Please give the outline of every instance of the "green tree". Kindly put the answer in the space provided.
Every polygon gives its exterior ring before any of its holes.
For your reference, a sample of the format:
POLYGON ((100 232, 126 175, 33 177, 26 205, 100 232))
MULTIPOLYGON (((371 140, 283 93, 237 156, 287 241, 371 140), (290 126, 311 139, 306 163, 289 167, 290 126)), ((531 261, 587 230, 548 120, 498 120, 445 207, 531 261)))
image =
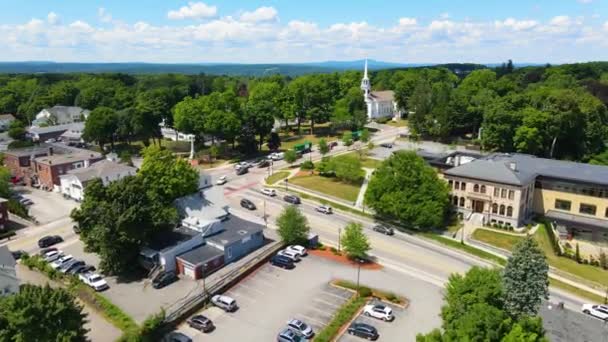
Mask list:
POLYGON ((513 317, 518 318, 526 316, 535 316, 538 312, 542 301, 548 299, 549 294, 548 289, 549 282, 548 273, 549 268, 544 254, 534 239, 528 237, 517 244, 514 248, 511 256, 508 260, 503 273, 505 308, 508 313, 513 317))
POLYGON ((308 238, 308 234, 310 230, 307 219, 296 206, 286 206, 283 210, 276 221, 278 228, 278 233, 285 245, 294 244, 303 244, 308 238))
POLYGON ((404 225, 424 229, 443 227, 449 207, 449 190, 446 183, 440 180, 434 170, 420 157, 413 152, 400 152, 394 154, 382 163, 380 167, 376 170, 369 183, 365 196, 365 202, 376 211, 377 215, 398 220, 404 225))
POLYGON ((343 156, 339 158, 333 158, 330 163, 330 168, 338 179, 347 183, 356 184, 361 182, 364 175, 364 171, 363 171, 361 166, 361 162, 359 158, 355 157, 343 156))
POLYGON ((47 285, 43 287, 25 284, 21 286, 19 293, 10 296, 0 297, 0 340, 5 341, 55 341, 60 342, 75 341, 87 341, 86 335, 87 331, 84 327, 86 320, 86 315, 83 311, 82 306, 78 304, 75 298, 67 290, 60 288, 52 288, 47 285))
POLYGON ((367 143, 370 139, 370 135, 369 130, 365 129, 364 128, 361 132, 360 139, 363 143, 367 143))
POLYGON ((284 152, 284 157, 285 161, 291 165, 297 160, 297 155, 295 151, 293 150, 289 150, 284 152))
POLYGON ((363 232, 363 228, 361 224, 352 222, 345 227, 343 234, 341 238, 341 242, 346 253, 349 258, 358 259, 364 259, 367 257, 367 253, 371 248, 367 235, 363 232))
POLYGON ((98 143, 102 150, 105 143, 110 143, 113 150, 114 147, 114 135, 118 128, 118 118, 116 112, 112 108, 106 107, 96 107, 89 115, 85 123, 85 127, 82 136, 85 141, 98 143))
POLYGON ((22 122, 18 120, 15 120, 10 123, 8 131, 8 135, 13 139, 18 140, 23 140, 25 139, 26 131, 24 126, 22 122))
POLYGON ((321 138, 319 141, 318 146, 319 144, 319 151, 322 156, 324 156, 330 151, 329 146, 324 138, 321 138))
POLYGON ((348 131, 343 132, 342 141, 346 147, 352 145, 353 141, 353 139, 352 132, 348 131))
POLYGON ((589 164, 597 165, 601 165, 608 166, 608 150, 605 151, 592 156, 589 162, 589 164))

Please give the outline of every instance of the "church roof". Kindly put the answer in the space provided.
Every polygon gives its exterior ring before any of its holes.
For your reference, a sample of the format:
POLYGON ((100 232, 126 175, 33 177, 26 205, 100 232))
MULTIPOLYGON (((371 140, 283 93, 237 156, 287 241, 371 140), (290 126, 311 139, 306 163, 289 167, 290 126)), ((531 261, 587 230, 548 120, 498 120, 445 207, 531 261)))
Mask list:
POLYGON ((394 99, 394 92, 390 90, 386 90, 384 91, 372 91, 370 95, 374 100, 379 101, 393 101, 394 99))

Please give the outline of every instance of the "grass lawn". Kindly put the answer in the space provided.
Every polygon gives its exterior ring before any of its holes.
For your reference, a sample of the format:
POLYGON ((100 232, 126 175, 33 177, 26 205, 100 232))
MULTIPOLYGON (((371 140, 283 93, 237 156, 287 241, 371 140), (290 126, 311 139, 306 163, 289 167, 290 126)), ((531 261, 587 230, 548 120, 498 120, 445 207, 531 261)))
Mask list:
POLYGON ((507 250, 511 251, 515 244, 521 241, 524 237, 515 236, 487 230, 483 229, 476 229, 472 235, 473 239, 501 248, 507 250))
POLYGON ((267 184, 273 184, 285 178, 289 175, 289 172, 283 171, 279 171, 281 172, 276 172, 274 173, 266 179, 267 184))
MULTIPOLYGON (((361 166, 365 168, 369 168, 374 169, 378 168, 381 165, 382 161, 380 160, 375 159, 367 157, 365 154, 368 151, 364 151, 363 155, 360 161, 361 161, 361 166)), ((334 159, 359 158, 359 153, 356 151, 354 151, 334 157, 333 156, 334 159)))
POLYGON ((391 120, 386 123, 388 125, 396 127, 407 127, 408 125, 408 121, 405 119, 401 119, 396 121, 391 120))
POLYGON ((334 178, 324 177, 317 175, 305 175, 291 178, 289 182, 303 187, 309 189, 352 202, 355 202, 359 193, 360 188, 360 184, 349 184, 341 182, 334 178))

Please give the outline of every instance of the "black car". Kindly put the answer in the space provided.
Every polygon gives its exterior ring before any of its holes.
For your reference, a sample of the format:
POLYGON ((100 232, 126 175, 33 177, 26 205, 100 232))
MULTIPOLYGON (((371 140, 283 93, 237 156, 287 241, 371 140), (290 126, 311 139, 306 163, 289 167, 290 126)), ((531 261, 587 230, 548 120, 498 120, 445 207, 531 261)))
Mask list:
POLYGON ((62 237, 58 236, 59 235, 55 235, 53 236, 46 236, 38 240, 38 245, 41 249, 42 248, 48 247, 64 241, 63 240, 62 237))
POLYGON ((174 272, 162 272, 153 280, 152 285, 155 289, 159 289, 164 287, 178 280, 178 278, 174 272))
POLYGON ((377 225, 373 227, 373 229, 374 231, 379 232, 386 235, 394 235, 394 230, 393 228, 382 225, 377 225))
POLYGON ((81 231, 79 226, 77 225, 73 225, 73 230, 75 234, 80 234, 81 231))
POLYGON ((243 207, 250 210, 256 210, 256 208, 255 204, 251 201, 247 199, 241 199, 240 204, 243 207))
POLYGON ((270 166, 270 161, 266 159, 264 159, 262 160, 257 163, 257 167, 260 168, 262 168, 270 166))
POLYGON ((371 340, 377 340, 379 337, 379 335, 376 328, 368 324, 355 322, 351 324, 347 330, 349 334, 364 338, 371 340))
POLYGON ((78 274, 82 274, 90 272, 93 272, 97 269, 93 266, 84 264, 73 268, 67 272, 65 273, 70 274, 76 275, 78 274))
POLYGON ((275 255, 269 260, 272 265, 287 269, 293 269, 295 266, 294 261, 286 257, 279 255, 275 255))
POLYGON ((211 320, 206 317, 202 315, 196 315, 192 317, 187 321, 187 322, 189 326, 197 330, 204 332, 204 333, 212 331, 214 328, 214 326, 211 320))
POLYGON ((287 202, 293 204, 300 204, 301 202, 300 198, 298 196, 290 195, 285 195, 283 199, 287 202))
POLYGON ((69 265, 64 267, 60 267, 60 271, 67 274, 73 274, 69 272, 71 271, 78 268, 79 267, 84 267, 85 265, 84 261, 80 260, 76 260, 70 264, 69 265))
POLYGON ((380 146, 385 148, 389 148, 389 149, 393 147, 393 144, 391 143, 383 143, 381 144, 380 145, 380 146))
POLYGON ((22 250, 18 250, 16 251, 12 251, 11 253, 14 259, 17 260, 21 258, 26 252, 22 250))
POLYGON ((236 169, 236 175, 242 175, 248 173, 248 168, 246 167, 241 167, 236 169))

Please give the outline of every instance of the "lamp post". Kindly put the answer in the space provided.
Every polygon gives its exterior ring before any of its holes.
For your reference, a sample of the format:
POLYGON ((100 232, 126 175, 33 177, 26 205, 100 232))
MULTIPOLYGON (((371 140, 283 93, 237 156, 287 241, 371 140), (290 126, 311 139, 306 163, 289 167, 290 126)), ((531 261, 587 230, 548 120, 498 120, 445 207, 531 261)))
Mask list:
POLYGON ((341 252, 341 227, 339 227, 338 230, 338 252, 341 252))
POLYGON ((206 273, 205 275, 208 265, 206 262, 203 266, 203 293, 205 297, 205 301, 207 301, 208 297, 207 299, 206 281, 206 273))
POLYGON ((264 214, 263 214, 265 225, 265 229, 267 229, 267 223, 266 206, 266 199, 264 199, 263 204, 264 210, 264 214))
POLYGON ((357 259, 357 288, 357 294, 360 295, 359 289, 360 279, 360 271, 361 265, 363 261, 364 260, 357 259))
POLYGON ((288 180, 286 177, 284 181, 285 187, 285 191, 288 192, 288 180))

